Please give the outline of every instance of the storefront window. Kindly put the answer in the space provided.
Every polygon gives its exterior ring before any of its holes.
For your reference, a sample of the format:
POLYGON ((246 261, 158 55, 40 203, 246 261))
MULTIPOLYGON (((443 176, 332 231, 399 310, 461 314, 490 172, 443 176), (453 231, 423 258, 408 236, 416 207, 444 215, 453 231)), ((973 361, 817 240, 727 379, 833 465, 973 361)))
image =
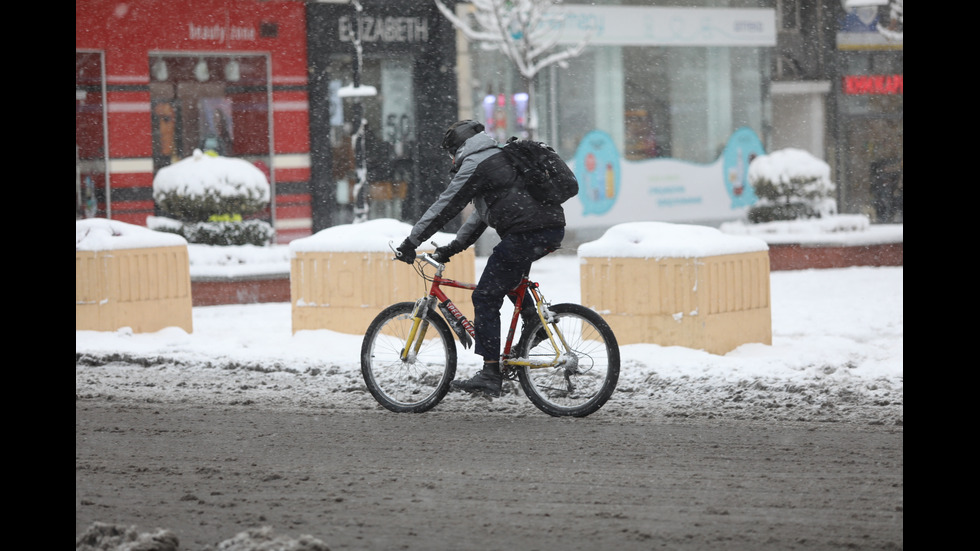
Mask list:
MULTIPOLYGON (((715 162, 735 131, 745 127, 763 137, 767 126, 768 109, 764 89, 769 77, 768 57, 776 32, 761 9, 747 15, 738 8, 758 8, 759 1, 680 0, 668 6, 651 7, 648 2, 628 0, 608 6, 574 2, 564 4, 565 12, 575 24, 563 30, 562 43, 571 45, 581 37, 589 44, 581 55, 538 72, 530 108, 534 136, 555 146, 563 157, 571 159, 585 135, 597 130, 607 133, 622 157, 630 161, 669 157, 697 163, 715 162), (617 25, 623 32, 610 30, 617 25)), ((464 107, 473 104, 472 115, 497 128, 499 119, 508 122, 507 131, 495 131, 497 137, 522 134, 523 128, 516 125, 517 114, 506 100, 527 91, 512 62, 498 51, 473 42, 469 45, 473 85, 464 107), (492 118, 477 107, 492 96, 505 100, 496 102, 492 118)))
POLYGON ((190 155, 198 148, 224 156, 259 157, 267 163, 270 149, 269 138, 269 95, 266 57, 258 55, 241 56, 151 55, 150 60, 154 171, 190 155))
MULTIPOLYGON (((530 91, 526 88, 510 61, 498 52, 475 47, 470 52, 472 56, 473 86, 470 90, 471 97, 464 100, 466 104, 473 106, 473 113, 465 115, 481 122, 486 126, 486 132, 502 143, 512 136, 526 138, 529 134, 529 102, 538 99, 529 97, 530 91)), ((538 98, 542 97, 538 89, 538 98)), ((540 133, 537 138, 542 139, 540 133)))
MULTIPOLYGON (((670 157, 700 163, 714 162, 734 131, 741 127, 748 127, 760 134, 765 126, 765 105, 762 87, 767 65, 761 48, 687 47, 597 47, 570 61, 567 67, 539 73, 533 108, 539 117, 536 137, 552 143, 566 159, 572 157, 583 136, 596 129, 609 133, 626 159, 635 161, 663 157, 670 157)), ((490 77, 482 77, 482 87, 474 90, 473 104, 479 105, 491 98, 501 98, 492 104, 495 109, 479 111, 473 115, 487 122, 488 129, 501 126, 498 119, 509 125, 505 130, 493 132, 498 139, 521 134, 522 128, 515 126, 519 106, 509 99, 521 93, 519 78, 500 79, 500 72, 489 71, 490 77)), ((487 54, 477 52, 475 66, 487 66, 487 54)))
POLYGON ((336 183, 341 224, 353 221, 354 193, 358 181, 357 160, 352 139, 359 126, 355 112, 360 108, 367 123, 365 137, 365 153, 367 172, 365 192, 368 196, 369 218, 401 218, 403 204, 415 179, 417 158, 413 63, 412 58, 405 56, 370 57, 364 60, 359 77, 361 85, 374 87, 378 93, 374 96, 341 98, 338 92, 343 86, 350 86, 353 80, 351 56, 337 56, 332 61, 329 73, 333 79, 330 84, 331 98, 331 135, 333 179, 336 183))
POLYGON ((841 163, 840 186, 839 208, 842 212, 867 214, 875 223, 900 223, 904 221, 904 119, 903 54, 899 52, 848 52, 841 55, 841 76, 838 93, 841 123, 839 144, 841 163))
MULTIPOLYGON (((269 118, 270 98, 267 55, 232 55, 153 54, 149 56, 153 159, 154 172, 193 154, 195 149, 223 156, 244 158, 260 167, 267 175, 275 197, 275 183, 271 169, 270 122, 269 118)), ((271 222, 275 219, 274 207, 271 203, 269 210, 256 216, 271 222)))

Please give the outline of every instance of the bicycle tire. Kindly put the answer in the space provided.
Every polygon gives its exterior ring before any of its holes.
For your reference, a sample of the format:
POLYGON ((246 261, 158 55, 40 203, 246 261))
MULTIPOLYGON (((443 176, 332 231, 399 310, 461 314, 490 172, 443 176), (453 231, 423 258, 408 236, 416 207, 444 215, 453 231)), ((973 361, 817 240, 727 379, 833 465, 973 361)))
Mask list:
MULTIPOLYGON (((618 343, 612 330, 599 314, 581 305, 567 303, 550 306, 553 316, 552 333, 557 325, 572 351, 575 363, 571 366, 547 367, 543 368, 519 367, 517 373, 520 384, 529 400, 539 409, 553 416, 585 417, 599 410, 612 395, 618 382, 620 367, 620 357, 618 343)), ((537 320, 536 324, 525 328, 518 345, 518 354, 523 358, 549 358, 555 356, 555 350, 550 340, 546 339, 532 346, 530 337, 542 329, 541 321, 537 320)))
POLYGON ((445 321, 432 311, 424 319, 429 322, 422 347, 409 360, 403 361, 400 356, 413 323, 412 315, 415 303, 403 302, 389 306, 375 317, 365 334, 361 349, 361 369, 363 378, 370 393, 382 406, 391 411, 401 413, 423 413, 435 407, 446 395, 456 372, 457 356, 453 334, 445 321))

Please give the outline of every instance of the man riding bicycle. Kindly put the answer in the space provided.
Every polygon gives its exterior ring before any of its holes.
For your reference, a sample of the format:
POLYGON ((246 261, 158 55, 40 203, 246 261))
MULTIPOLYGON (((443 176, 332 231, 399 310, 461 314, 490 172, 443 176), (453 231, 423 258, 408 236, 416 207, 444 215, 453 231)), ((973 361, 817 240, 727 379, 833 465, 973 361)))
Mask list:
MULTIPOLYGON (((501 394, 502 378, 500 367, 500 311, 506 294, 516 287, 535 261, 558 249, 564 236, 565 219, 562 205, 546 205, 535 200, 526 190, 522 179, 494 139, 484 132, 484 125, 470 119, 451 124, 440 147, 448 151, 452 160, 451 179, 446 189, 427 210, 398 248, 398 259, 410 264, 416 259, 416 248, 454 219, 472 201, 475 210, 461 226, 453 241, 437 248, 433 256, 444 264, 454 255, 473 245, 488 227, 494 228, 502 240, 494 248, 472 296, 476 337, 475 353, 485 358, 483 368, 470 379, 453 381, 453 388, 470 392, 479 392, 495 397, 501 394)), ((537 316, 531 299, 522 302, 522 316, 526 323, 537 316)))

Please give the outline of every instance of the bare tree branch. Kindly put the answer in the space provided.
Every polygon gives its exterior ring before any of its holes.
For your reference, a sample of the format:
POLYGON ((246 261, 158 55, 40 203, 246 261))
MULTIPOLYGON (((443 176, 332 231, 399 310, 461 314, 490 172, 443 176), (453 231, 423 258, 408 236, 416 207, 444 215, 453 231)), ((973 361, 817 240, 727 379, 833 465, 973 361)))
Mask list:
POLYGON ((542 70, 548 66, 566 61, 581 54, 587 45, 588 39, 559 51, 552 51, 558 44, 564 20, 563 14, 550 10, 559 3, 552 0, 473 0, 473 24, 460 18, 440 0, 434 0, 437 7, 444 16, 471 41, 480 42, 486 47, 499 50, 512 61, 524 79, 532 79, 542 70))
POLYGON ((550 65, 566 66, 568 60, 581 54, 587 45, 588 38, 563 49, 557 50, 565 18, 561 12, 551 13, 550 9, 560 4, 560 0, 469 0, 473 7, 472 22, 458 16, 440 0, 434 0, 438 9, 469 40, 480 43, 483 48, 500 50, 514 65, 526 83, 528 95, 528 131, 533 134, 537 124, 532 106, 535 75, 550 65))

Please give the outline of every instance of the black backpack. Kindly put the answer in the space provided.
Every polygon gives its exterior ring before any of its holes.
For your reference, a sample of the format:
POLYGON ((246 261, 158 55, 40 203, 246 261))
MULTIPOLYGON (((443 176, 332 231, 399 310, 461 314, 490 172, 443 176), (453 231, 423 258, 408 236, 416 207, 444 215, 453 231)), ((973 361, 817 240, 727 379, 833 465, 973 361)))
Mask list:
POLYGON ((543 142, 524 140, 512 136, 502 148, 512 161, 519 175, 523 178, 526 189, 531 196, 542 204, 551 205, 559 205, 578 194, 578 182, 571 169, 552 148, 543 142))

